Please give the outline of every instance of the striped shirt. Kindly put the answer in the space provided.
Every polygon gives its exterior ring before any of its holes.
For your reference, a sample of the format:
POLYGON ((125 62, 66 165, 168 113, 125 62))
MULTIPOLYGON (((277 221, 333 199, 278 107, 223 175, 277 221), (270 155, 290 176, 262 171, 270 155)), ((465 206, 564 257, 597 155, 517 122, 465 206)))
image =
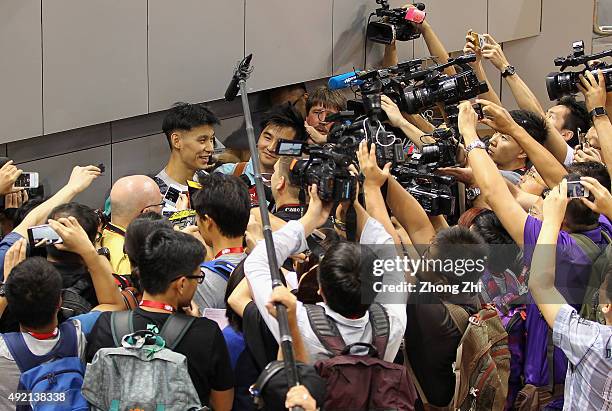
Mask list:
POLYGON ((573 307, 565 304, 560 310, 555 321, 553 329, 553 339, 554 345, 562 349, 569 361, 565 383, 564 400, 564 410, 587 410, 612 411, 612 326, 604 325, 581 318, 573 307))

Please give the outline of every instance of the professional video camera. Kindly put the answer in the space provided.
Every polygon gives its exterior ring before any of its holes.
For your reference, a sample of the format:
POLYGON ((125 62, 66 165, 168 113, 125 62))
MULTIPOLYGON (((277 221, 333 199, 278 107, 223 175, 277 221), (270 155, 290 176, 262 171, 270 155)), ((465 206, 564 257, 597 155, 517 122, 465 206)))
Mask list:
POLYGON ((554 60, 554 65, 560 67, 560 72, 551 72, 546 78, 546 85, 549 97, 551 101, 559 99, 564 95, 578 93, 579 76, 590 69, 597 80, 597 76, 594 70, 601 69, 605 79, 607 91, 612 91, 612 67, 603 62, 593 65, 589 65, 588 62, 602 58, 612 56, 612 49, 589 55, 584 54, 584 41, 577 41, 572 44, 573 53, 566 57, 559 57, 554 60), (575 72, 563 72, 567 67, 577 67, 584 64, 585 68, 581 71, 575 72))
POLYGON ((283 156, 301 156, 304 152, 309 154, 309 159, 296 159, 291 163, 289 175, 290 183, 303 189, 313 184, 317 184, 319 197, 324 201, 351 201, 355 198, 357 185, 357 177, 350 174, 348 168, 353 162, 356 148, 359 143, 347 140, 340 144, 330 144, 323 147, 315 145, 307 147, 304 142, 280 140, 277 146, 276 153, 283 156))
POLYGON ((378 43, 385 44, 390 44, 394 41, 406 41, 416 39, 421 35, 416 25, 421 24, 424 20, 426 15, 424 11, 426 6, 422 3, 416 3, 414 8, 403 8, 391 9, 387 0, 375 0, 381 7, 377 9, 370 15, 370 19, 375 15, 377 19, 368 23, 366 34, 368 40, 378 43))
POLYGON ((454 214, 455 208, 455 199, 452 189, 454 178, 447 176, 437 175, 430 172, 423 168, 412 168, 409 166, 398 166, 393 169, 393 175, 406 191, 412 195, 429 215, 450 215, 454 214))

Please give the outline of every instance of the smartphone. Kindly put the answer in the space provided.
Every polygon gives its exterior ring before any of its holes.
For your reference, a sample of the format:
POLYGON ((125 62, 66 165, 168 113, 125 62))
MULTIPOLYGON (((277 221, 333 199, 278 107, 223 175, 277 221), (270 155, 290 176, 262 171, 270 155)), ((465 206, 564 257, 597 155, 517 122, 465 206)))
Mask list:
POLYGON ((576 198, 589 197, 590 193, 588 189, 581 184, 581 181, 567 181, 567 194, 568 198, 576 198))
POLYGON ((476 103, 472 105, 472 106, 477 114, 479 120, 485 119, 484 118, 484 114, 482 106, 480 103, 476 103))
POLYGON ((486 37, 483 35, 476 32, 470 30, 468 33, 468 37, 469 37, 472 44, 478 49, 482 49, 487 43, 486 37))
POLYGON ((47 242, 41 245, 56 244, 60 244, 64 242, 57 232, 54 231, 52 227, 47 224, 28 228, 28 237, 30 245, 34 247, 42 241, 45 240, 47 242))
POLYGON ((180 187, 175 185, 170 185, 164 197, 164 202, 168 205, 175 208, 179 198, 182 191, 180 187))
POLYGON ((39 188, 39 174, 36 172, 24 172, 16 179, 14 186, 21 188, 39 188))
POLYGON ((304 148, 304 142, 299 142, 288 140, 284 140, 282 139, 278 141, 275 152, 277 155, 292 156, 301 156, 303 152, 304 148))

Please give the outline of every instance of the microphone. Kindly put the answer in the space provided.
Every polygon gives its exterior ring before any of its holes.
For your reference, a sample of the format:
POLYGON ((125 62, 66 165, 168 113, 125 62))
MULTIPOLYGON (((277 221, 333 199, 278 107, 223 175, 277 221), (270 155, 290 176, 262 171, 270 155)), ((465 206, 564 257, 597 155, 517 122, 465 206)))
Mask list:
POLYGON ((244 75, 249 73, 250 69, 249 66, 252 58, 252 54, 250 54, 241 61, 236 69, 232 78, 226 90, 225 95, 225 101, 233 101, 237 95, 239 91, 239 83, 241 79, 244 75))
POLYGON ((362 80, 357 80, 357 78, 359 71, 353 71, 346 73, 342 74, 331 77, 328 81, 328 88, 331 90, 337 90, 349 87, 352 85, 356 85, 357 86, 362 84, 365 82, 362 80))

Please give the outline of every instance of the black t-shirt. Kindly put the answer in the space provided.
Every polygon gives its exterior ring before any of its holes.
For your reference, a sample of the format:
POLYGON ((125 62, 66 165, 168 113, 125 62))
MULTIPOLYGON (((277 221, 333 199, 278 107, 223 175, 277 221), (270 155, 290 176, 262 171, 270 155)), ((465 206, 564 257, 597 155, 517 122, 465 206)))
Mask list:
MULTIPOLYGON (((455 384, 455 376, 453 372, 452 365, 456 358, 456 352, 462 335, 460 331, 455 325, 447 309, 437 295, 433 293, 411 293, 407 306, 407 324, 405 336, 406 351, 415 374, 429 402, 433 405, 443 407, 449 404, 454 394, 455 384)), ((475 308, 463 306, 470 315, 476 312, 475 308)))
MULTIPOLYGON (((202 404, 209 404, 210 390, 222 391, 234 388, 234 378, 226 345, 222 334, 216 323, 206 318, 196 318, 174 351, 183 354, 187 359, 189 374, 198 394, 202 404)), ((88 338, 86 353, 86 359, 89 364, 97 351, 101 348, 115 347, 110 324, 111 312, 104 312, 100 316, 88 338)), ((134 312, 133 324, 135 330, 146 329, 148 324, 155 325, 160 331, 170 314, 150 312, 137 308, 134 312)))

